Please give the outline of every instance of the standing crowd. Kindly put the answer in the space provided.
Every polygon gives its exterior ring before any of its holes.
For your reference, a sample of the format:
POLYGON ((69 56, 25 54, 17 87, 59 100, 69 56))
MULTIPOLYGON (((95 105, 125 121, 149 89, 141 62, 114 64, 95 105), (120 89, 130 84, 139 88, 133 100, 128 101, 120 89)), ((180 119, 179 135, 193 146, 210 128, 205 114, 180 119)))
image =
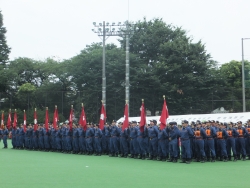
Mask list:
POLYGON ((178 126, 176 122, 170 122, 165 128, 161 130, 156 120, 151 120, 149 124, 142 127, 135 121, 130 122, 129 128, 123 130, 121 122, 114 121, 110 124, 106 123, 102 131, 97 124, 88 123, 86 128, 74 124, 71 130, 69 125, 65 123, 55 128, 50 124, 48 129, 46 130, 43 124, 39 124, 36 130, 30 123, 25 129, 22 124, 15 129, 13 128, 9 130, 5 127, 0 129, 0 142, 3 138, 4 148, 8 148, 7 138, 11 134, 13 149, 22 149, 39 151, 69 153, 75 154, 94 155, 99 156, 103 154, 112 157, 128 157, 136 159, 143 159, 176 162, 181 158, 181 163, 189 164, 192 160, 203 163, 207 161, 215 162, 216 160, 225 161, 233 161, 250 159, 250 120, 243 126, 241 121, 234 123, 221 123, 217 121, 203 121, 191 122, 191 125, 187 120, 182 121, 182 125, 178 126))

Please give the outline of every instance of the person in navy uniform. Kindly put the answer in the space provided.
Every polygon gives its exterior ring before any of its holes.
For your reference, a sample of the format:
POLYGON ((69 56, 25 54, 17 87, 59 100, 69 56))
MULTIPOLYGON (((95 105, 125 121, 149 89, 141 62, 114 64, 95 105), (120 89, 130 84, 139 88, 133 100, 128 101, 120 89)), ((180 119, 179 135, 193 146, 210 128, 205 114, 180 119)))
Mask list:
POLYGON ((85 135, 85 131, 83 127, 79 127, 78 129, 79 139, 79 144, 80 154, 86 154, 86 148, 85 135))
POLYGON ((89 123, 88 125, 87 123, 86 138, 87 154, 88 155, 92 155, 93 153, 93 141, 94 131, 89 123))
POLYGON ((128 130, 127 128, 123 130, 122 129, 123 122, 122 124, 121 122, 120 127, 121 125, 120 132, 120 136, 119 134, 120 138, 120 143, 121 153, 120 157, 122 157, 127 158, 128 154, 128 144, 127 140, 128 136, 128 130))
POLYGON ((12 126, 11 132, 12 138, 12 149, 16 149, 17 145, 16 147, 16 129, 12 126))
POLYGON ((134 158, 137 159, 138 157, 138 148, 137 135, 139 130, 138 129, 136 126, 137 122, 136 121, 132 121, 132 124, 130 128, 129 129, 130 146, 130 154, 131 152, 130 158, 134 158))
POLYGON ((194 133, 190 127, 188 125, 188 121, 186 120, 184 120, 182 125, 182 129, 180 131, 181 147, 182 162, 180 163, 183 163, 190 164, 191 160, 191 153, 190 140, 190 136, 191 138, 194 134, 194 133))
POLYGON ((158 152, 157 154, 158 148, 158 128, 156 124, 157 124, 157 121, 155 120, 150 120, 150 125, 147 129, 149 140, 149 148, 150 158, 147 159, 150 160, 157 160, 157 158, 158 152))
POLYGON ((178 152, 178 148, 176 147, 180 147, 176 144, 178 143, 177 139, 179 134, 179 129, 177 127, 177 123, 175 122, 170 122, 168 127, 167 128, 167 133, 169 136, 169 144, 170 160, 169 158, 168 162, 172 162, 176 163, 177 162, 178 152))
POLYGON ((62 136, 61 133, 61 129, 62 127, 57 125, 56 129, 55 130, 55 143, 57 152, 61 152, 62 151, 61 140, 62 136))
POLYGON ((212 155, 212 159, 211 162, 215 162, 216 153, 215 152, 215 144, 214 139, 216 136, 216 132, 214 128, 214 127, 211 126, 210 122, 204 122, 206 125, 206 129, 205 129, 207 137, 206 136, 205 143, 205 152, 207 157, 207 161, 210 161, 210 156, 212 155), (211 155, 210 154, 211 152, 211 155))
POLYGON ((95 151, 96 152, 95 156, 101 156, 102 151, 101 148, 101 143, 102 133, 101 129, 100 129, 98 124, 97 123, 94 127, 94 135, 95 151))
POLYGON ((239 121, 237 122, 238 128, 236 131, 238 132, 238 138, 236 140, 236 145, 237 159, 241 160, 240 159, 240 153, 242 156, 243 161, 247 160, 246 159, 246 153, 245 140, 244 138, 249 136, 248 132, 247 131, 243 126, 242 128, 242 123, 243 122, 239 121))
POLYGON ((72 130, 71 130, 69 125, 67 124, 65 131, 66 139, 66 153, 69 154, 71 153, 72 149, 72 130))
POLYGON ((196 128, 194 130, 194 135, 195 141, 194 139, 195 146, 196 160, 197 162, 201 161, 203 164, 205 161, 205 157, 206 157, 204 149, 204 138, 205 140, 207 136, 205 130, 201 127, 201 123, 199 120, 196 125, 196 128))
POLYGON ((49 139, 50 133, 50 129, 46 130, 46 128, 44 128, 43 131, 43 135, 44 141, 43 139, 44 143, 44 147, 46 152, 49 152, 50 148, 49 139))
POLYGON ((8 139, 9 132, 6 126, 4 124, 4 127, 2 131, 3 141, 4 146, 3 149, 7 149, 8 147, 7 139, 8 139))
POLYGON ((167 131, 166 133, 166 128, 162 129, 162 131, 159 127, 158 134, 158 156, 159 156, 158 160, 163 162, 166 161, 167 157, 167 142, 168 144, 167 140, 169 139, 168 136, 167 131))
POLYGON ((79 135, 78 126, 74 124, 73 123, 72 141, 73 154, 78 154, 79 152, 79 135))
POLYGON ((110 136, 111 138, 110 132, 111 128, 109 124, 107 122, 104 127, 105 142, 105 147, 103 147, 107 149, 105 149, 106 155, 108 155, 110 154, 110 136))
POLYGON ((246 131, 247 129, 248 134, 245 139, 246 151, 247 157, 248 155, 248 160, 250 160, 250 118, 247 122, 246 131))
POLYGON ((147 131, 146 124, 143 129, 139 127, 137 133, 137 142, 139 147, 140 153, 139 159, 143 159, 143 161, 146 157, 146 152, 147 154, 146 148, 146 144, 145 140, 147 133, 147 131))
POLYGON ((20 125, 19 134, 19 145, 20 149, 24 149, 24 137, 25 133, 23 128, 23 124, 20 125))
POLYGON ((238 137, 238 133, 235 128, 232 127, 232 122, 231 122, 227 125, 225 126, 229 127, 227 129, 228 136, 226 142, 226 147, 229 161, 233 160, 231 158, 231 152, 233 152, 234 160, 235 161, 237 161, 237 157, 235 143, 235 138, 238 137))
POLYGON ((114 156, 118 157, 118 145, 117 138, 119 134, 119 131, 117 125, 116 127, 116 122, 117 121, 113 120, 112 125, 110 131, 111 138, 110 139, 110 153, 111 151, 110 157, 114 157, 114 156))
POLYGON ((224 162, 227 162, 228 159, 226 158, 228 158, 226 148, 226 139, 228 138, 228 134, 225 127, 226 127, 227 124, 225 123, 220 123, 219 130, 217 132, 217 142, 219 149, 221 152, 221 157, 222 157, 224 162))
POLYGON ((35 130, 33 127, 32 129, 32 134, 31 139, 32 145, 32 149, 36 151, 38 150, 38 130, 35 130))

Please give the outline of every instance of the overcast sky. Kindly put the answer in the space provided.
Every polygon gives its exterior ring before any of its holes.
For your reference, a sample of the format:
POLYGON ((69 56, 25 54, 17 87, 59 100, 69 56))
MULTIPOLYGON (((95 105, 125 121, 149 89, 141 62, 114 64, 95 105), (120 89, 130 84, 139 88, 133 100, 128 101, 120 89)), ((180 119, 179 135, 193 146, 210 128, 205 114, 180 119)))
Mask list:
MULTIPOLYGON (((93 27, 93 22, 122 22, 126 20, 135 21, 142 20, 144 16, 149 20, 155 18, 162 18, 167 23, 179 26, 188 31, 188 35, 193 37, 195 41, 202 40, 206 45, 207 52, 216 60, 220 63, 228 62, 231 60, 241 60, 241 38, 250 38, 250 0, 128 0, 28 0, 0 0, 0 8, 4 17, 4 25, 7 29, 7 39, 8 45, 12 48, 10 58, 27 57, 37 59, 44 59, 48 57, 56 57, 62 60, 72 57, 76 55, 89 44, 93 42, 101 42, 97 35, 91 31, 93 27)), ((244 40, 245 58, 250 60, 250 40, 244 40)), ((107 43, 116 42, 117 38, 112 37, 107 40, 107 43)))

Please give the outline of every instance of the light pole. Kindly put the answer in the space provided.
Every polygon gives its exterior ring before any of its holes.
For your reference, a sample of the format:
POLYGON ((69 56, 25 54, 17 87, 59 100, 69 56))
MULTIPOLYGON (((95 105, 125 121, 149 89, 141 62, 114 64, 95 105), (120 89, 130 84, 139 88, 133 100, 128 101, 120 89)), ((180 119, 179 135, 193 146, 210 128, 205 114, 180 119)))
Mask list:
POLYGON ((244 66, 245 68, 244 63, 244 48, 243 41, 246 40, 250 39, 250 38, 242 38, 242 95, 243 99, 242 97, 243 103, 243 112, 246 112, 246 108, 245 93, 245 74, 244 70, 245 72, 244 66))
POLYGON ((132 24, 127 21, 123 24, 121 22, 109 24, 109 22, 108 21, 105 25, 105 21, 104 20, 102 25, 100 22, 98 26, 95 21, 93 24, 95 28, 96 27, 98 29, 92 29, 93 32, 98 34, 99 38, 100 37, 102 36, 103 44, 103 55, 102 84, 102 98, 104 106, 106 107, 106 82, 105 63, 105 42, 106 40, 109 36, 113 36, 126 37, 126 50, 125 73, 125 99, 128 103, 126 104, 129 104, 129 76, 130 76, 129 69, 130 66, 129 61, 129 39, 134 33, 134 24, 132 24))

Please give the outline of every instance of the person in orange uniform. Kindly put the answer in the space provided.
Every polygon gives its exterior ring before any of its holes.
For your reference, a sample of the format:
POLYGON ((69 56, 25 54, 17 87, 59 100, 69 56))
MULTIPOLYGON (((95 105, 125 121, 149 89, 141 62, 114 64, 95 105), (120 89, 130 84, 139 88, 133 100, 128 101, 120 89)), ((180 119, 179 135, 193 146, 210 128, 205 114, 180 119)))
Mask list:
POLYGON ((237 122, 238 126, 237 133, 238 131, 238 136, 236 140, 236 145, 237 159, 240 159, 240 155, 242 155, 242 158, 244 162, 246 159, 246 153, 245 140, 244 138, 250 135, 248 134, 247 130, 243 127, 242 128, 242 123, 243 122, 239 121, 237 122))
POLYGON ((245 139, 246 149, 246 153, 248 157, 248 160, 250 160, 250 118, 247 122, 247 126, 246 129, 248 133, 248 134, 245 139))
POLYGON ((220 148, 218 148, 221 152, 221 156, 223 157, 223 161, 226 162, 227 162, 228 159, 226 158, 228 158, 226 148, 226 140, 224 140, 228 138, 228 134, 225 128, 226 126, 226 124, 221 123, 217 132, 217 146, 220 148))
POLYGON ((233 123, 231 122, 227 125, 226 123, 227 129, 228 137, 226 141, 226 145, 228 157, 229 161, 231 161, 231 152, 233 152, 234 160, 235 161, 237 161, 236 151, 235 142, 235 138, 238 137, 238 133, 235 128, 232 127, 233 123))
POLYGON ((199 162, 201 157, 201 162, 204 163, 205 161, 205 159, 206 155, 205 157, 204 144, 204 138, 205 140, 207 136, 205 131, 201 126, 201 122, 197 122, 197 124, 194 132, 195 138, 195 148, 197 156, 197 157, 196 161, 199 162))

